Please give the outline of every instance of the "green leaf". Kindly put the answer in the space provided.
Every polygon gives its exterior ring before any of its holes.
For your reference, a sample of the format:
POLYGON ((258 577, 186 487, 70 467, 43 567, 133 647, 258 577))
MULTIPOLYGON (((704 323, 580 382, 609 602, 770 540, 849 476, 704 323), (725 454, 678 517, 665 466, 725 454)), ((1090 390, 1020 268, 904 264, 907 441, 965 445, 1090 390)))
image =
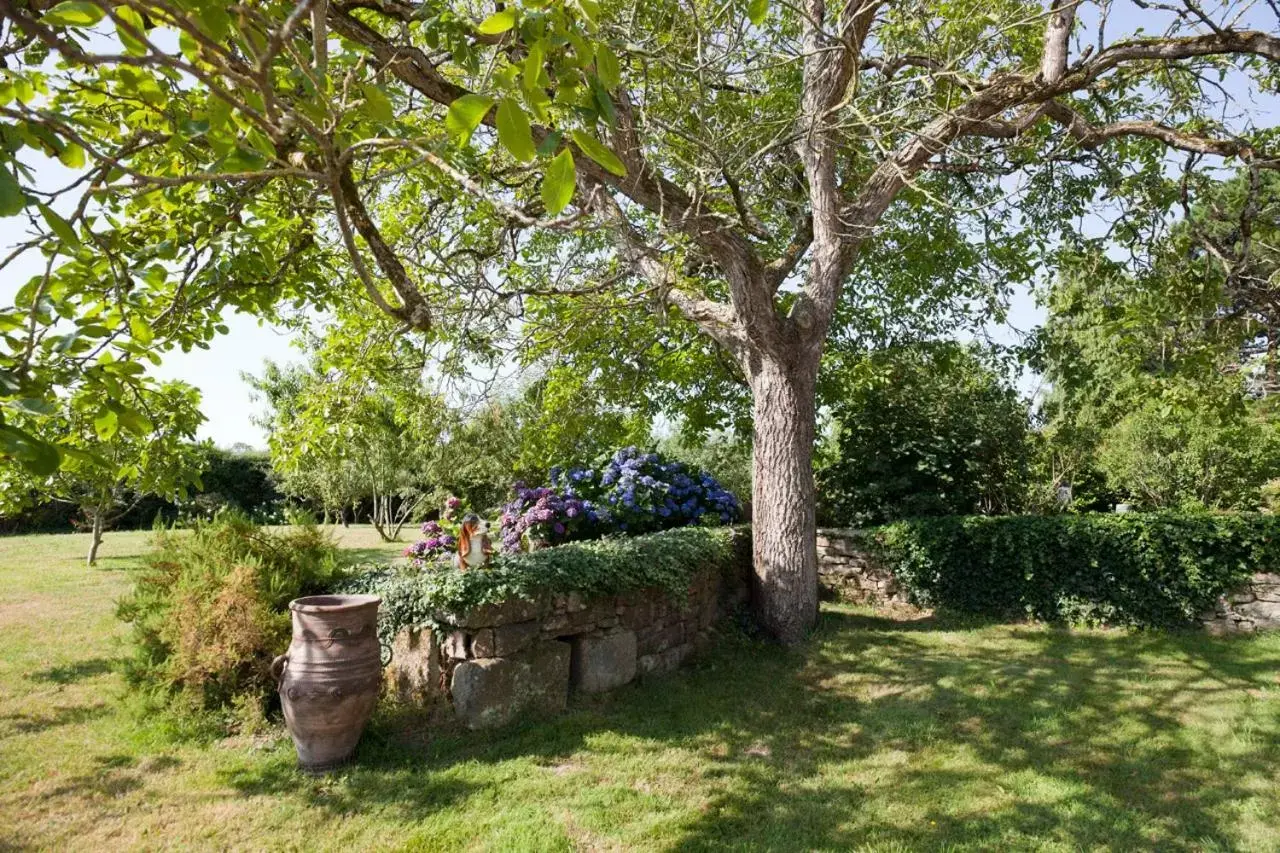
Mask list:
POLYGON ((749 0, 747 11, 748 18, 753 25, 760 26, 764 23, 767 15, 769 5, 768 0, 749 0))
POLYGON ((571 131, 572 138, 576 145, 589 157, 614 175, 625 176, 627 172, 626 167, 616 155, 607 147, 590 135, 583 131, 575 129, 571 131))
POLYGON ((490 15, 476 27, 478 32, 485 35, 494 35, 506 32, 514 27, 516 20, 516 11, 512 8, 508 8, 490 15))
POLYGON ((536 155, 529 119, 521 107, 512 98, 504 98, 499 104, 496 116, 497 128, 500 142, 519 162, 526 163, 532 161, 536 155))
POLYGON ((0 456, 7 456, 14 459, 33 473, 39 476, 47 476, 56 472, 61 464, 61 454, 57 447, 13 426, 0 423, 0 456))
POLYGON ((494 104, 494 99, 482 95, 468 94, 457 99, 450 105, 445 121, 446 129, 459 146, 466 145, 474 131, 482 121, 494 104))
POLYGON ((42 398, 18 398, 7 402, 8 404, 16 408, 31 414, 48 416, 53 414, 56 410, 55 406, 47 400, 42 398))
POLYGON ((556 152, 560 145, 563 135, 560 131, 551 131, 538 146, 537 153, 540 156, 549 156, 556 152))
MULTIPOLYGON (((148 51, 146 43, 125 29, 121 24, 117 22, 117 33, 127 53, 134 55, 145 55, 148 51)), ((115 11, 121 22, 141 34, 145 34, 145 25, 141 15, 134 10, 124 5, 118 5, 115 11)))
POLYGON ((118 419, 121 426, 127 431, 141 437, 145 437, 153 431, 154 426, 148 419, 139 412, 129 409, 124 409, 118 413, 118 419))
POLYGON ((39 204, 38 209, 48 226, 67 248, 74 250, 81 247, 81 242, 72 225, 51 208, 43 204, 39 204))
POLYGON ((616 89, 621 83, 621 73, 619 59, 606 44, 601 43, 596 47, 596 71, 601 83, 609 90, 616 89))
POLYGON ((86 159, 84 150, 79 144, 71 143, 65 146, 58 153, 58 158, 61 163, 69 168, 78 169, 85 167, 86 159))
POLYGON ((93 422, 95 432, 99 439, 105 441, 110 439, 117 433, 119 425, 119 417, 115 411, 109 408, 104 408, 94 417, 93 422))
POLYGON ((573 196, 576 177, 576 171, 571 151, 567 147, 553 159, 546 172, 541 187, 541 197, 548 212, 553 215, 559 214, 568 204, 573 196))
POLYGON ((12 174, 6 169, 0 166, 0 217, 13 216, 23 211, 27 203, 27 199, 20 186, 12 174))
POLYGON ((131 314, 129 319, 130 333, 135 340, 144 345, 151 343, 154 339, 154 335, 153 331, 145 319, 136 314, 131 314))
POLYGON ((56 5, 42 16, 41 21, 52 26, 91 26, 101 21, 105 14, 103 10, 91 2, 73 2, 69 0, 56 5))
POLYGON ((395 118, 393 107, 386 95, 378 86, 371 84, 363 84, 361 88, 364 98, 363 111, 372 119, 383 124, 393 123, 395 118))

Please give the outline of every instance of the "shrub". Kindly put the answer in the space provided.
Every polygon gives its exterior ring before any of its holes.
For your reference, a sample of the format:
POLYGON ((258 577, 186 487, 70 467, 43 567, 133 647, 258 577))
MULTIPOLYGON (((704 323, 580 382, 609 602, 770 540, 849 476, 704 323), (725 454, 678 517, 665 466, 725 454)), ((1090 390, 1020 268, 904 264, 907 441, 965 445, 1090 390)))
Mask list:
POLYGON ((726 525, 737 520, 742 512, 737 499, 709 474, 653 452, 644 453, 632 446, 601 457, 593 467, 553 468, 550 472, 551 487, 531 488, 517 483, 514 500, 502 509, 502 530, 504 550, 518 551, 526 536, 553 544, 599 537, 615 531, 635 535, 708 521, 726 525))
POLYGON ((904 521, 871 531, 872 546, 917 604, 993 616, 1150 627, 1188 626, 1219 597, 1258 571, 1280 571, 1280 517, 1260 515, 1124 514, 1000 517, 947 517, 904 521))
POLYGON ((501 518, 501 533, 503 549, 510 553, 518 552, 531 540, 553 546, 572 541, 598 538, 611 530, 608 513, 602 511, 592 502, 575 495, 570 487, 563 492, 547 487, 529 488, 523 482, 514 485, 514 499, 503 507, 501 518))
POLYGON ((420 527, 424 538, 406 548, 403 553, 409 558, 412 566, 417 569, 424 569, 447 558, 456 548, 461 525, 461 519, 465 512, 461 499, 450 495, 446 500, 438 519, 428 520, 420 527))
POLYGON ((337 581, 336 545, 315 525, 276 531, 257 527, 243 515, 226 512, 209 522, 198 522, 192 531, 157 529, 153 549, 136 575, 133 593, 119 603, 118 616, 131 625, 132 654, 125 662, 125 676, 132 685, 153 692, 183 708, 206 711, 261 703, 274 687, 268 671, 271 659, 287 647, 290 634, 289 601, 299 596, 322 592, 337 581))
POLYGON ((587 596, 614 595, 652 587, 662 588, 674 598, 685 594, 692 577, 708 569, 730 570, 747 563, 751 539, 744 528, 685 528, 630 538, 615 538, 577 543, 525 553, 505 554, 485 569, 462 571, 450 566, 428 573, 405 573, 386 566, 374 567, 347 580, 339 587, 342 592, 375 594, 382 598, 379 633, 386 644, 404 627, 437 628, 441 614, 458 614, 477 606, 517 598, 577 591, 587 596))
POLYGON ((959 344, 940 343, 896 348, 876 353, 846 372, 827 379, 839 389, 833 392, 834 457, 818 471, 819 517, 857 525, 876 524, 908 517, 977 513, 998 514, 1021 509, 1026 487, 1031 450, 1028 407, 1000 370, 978 351, 959 344))

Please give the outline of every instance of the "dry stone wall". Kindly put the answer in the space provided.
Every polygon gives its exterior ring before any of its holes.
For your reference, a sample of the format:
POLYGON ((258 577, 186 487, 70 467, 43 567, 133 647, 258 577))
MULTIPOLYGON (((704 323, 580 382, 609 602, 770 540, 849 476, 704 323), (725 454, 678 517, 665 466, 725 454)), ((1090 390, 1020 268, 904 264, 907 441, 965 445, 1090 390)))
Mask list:
POLYGON ((650 589, 627 595, 589 598, 577 593, 540 597, 534 600, 512 600, 445 617, 440 639, 430 630, 404 630, 396 637, 386 674, 400 699, 422 705, 438 722, 454 718, 471 729, 503 726, 525 714, 563 711, 571 690, 594 694, 615 689, 642 675, 670 672, 711 643, 716 622, 748 600, 749 561, 744 560, 732 574, 711 570, 693 579, 686 600, 671 600, 662 589, 650 589))
POLYGON ((1259 573, 1254 575, 1250 582, 1229 595, 1221 597, 1213 610, 1202 615, 1201 619, 1206 629, 1215 634, 1240 633, 1280 629, 1280 574, 1259 573))
POLYGON ((856 529, 834 529, 818 529, 817 549, 819 582, 825 597, 857 604, 873 605, 906 604, 908 598, 890 571, 877 563, 866 545, 863 532, 856 529))

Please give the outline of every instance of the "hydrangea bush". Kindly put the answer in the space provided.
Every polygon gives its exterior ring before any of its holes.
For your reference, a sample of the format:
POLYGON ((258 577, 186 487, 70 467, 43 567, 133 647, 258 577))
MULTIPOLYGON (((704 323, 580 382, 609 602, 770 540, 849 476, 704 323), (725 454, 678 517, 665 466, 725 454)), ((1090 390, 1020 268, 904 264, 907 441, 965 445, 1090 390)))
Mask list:
POLYGON ((531 488, 519 482, 514 487, 515 499, 503 507, 501 518, 501 532, 504 552, 521 551, 526 544, 558 545, 571 541, 597 538, 609 531, 609 514, 602 511, 592 502, 570 492, 544 487, 531 488))
POLYGON ((424 569, 449 560, 456 549, 461 518, 464 513, 461 500, 451 495, 446 501, 439 520, 429 520, 422 525, 421 530, 424 538, 406 548, 404 553, 415 569, 424 569))
POLYGON ((615 532, 633 535, 701 523, 730 524, 738 519, 742 510, 736 498, 707 473, 664 458, 659 454, 628 447, 600 459, 593 467, 552 468, 549 487, 532 488, 517 483, 514 500, 504 508, 501 520, 504 550, 511 552, 536 544, 555 545, 570 541, 597 538, 615 532))

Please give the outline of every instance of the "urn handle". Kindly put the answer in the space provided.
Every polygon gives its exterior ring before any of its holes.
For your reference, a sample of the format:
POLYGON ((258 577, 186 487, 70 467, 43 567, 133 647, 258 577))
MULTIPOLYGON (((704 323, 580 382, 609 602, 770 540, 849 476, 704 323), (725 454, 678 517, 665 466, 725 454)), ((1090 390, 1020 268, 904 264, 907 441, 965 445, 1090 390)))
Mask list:
POLYGON ((272 662, 270 668, 270 672, 273 679, 279 684, 282 679, 284 670, 289 658, 288 654, 282 654, 275 657, 272 662))

